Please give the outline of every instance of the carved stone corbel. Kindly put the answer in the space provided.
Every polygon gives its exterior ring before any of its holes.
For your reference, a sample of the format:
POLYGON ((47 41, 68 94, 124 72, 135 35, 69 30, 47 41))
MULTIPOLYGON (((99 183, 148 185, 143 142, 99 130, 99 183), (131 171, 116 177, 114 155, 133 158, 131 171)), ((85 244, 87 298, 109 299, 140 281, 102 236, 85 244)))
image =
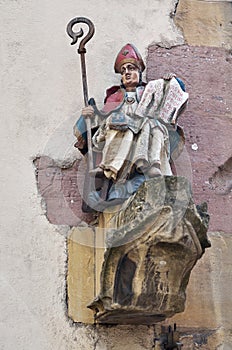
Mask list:
POLYGON ((118 324, 153 324, 172 316, 177 313, 184 311, 186 295, 185 293, 191 271, 198 260, 204 253, 206 248, 210 246, 207 236, 209 217, 206 206, 196 207, 192 200, 190 184, 186 178, 174 176, 162 176, 145 182, 138 190, 111 219, 111 228, 107 229, 107 247, 104 258, 101 275, 101 290, 99 295, 88 307, 94 311, 97 323, 118 324))

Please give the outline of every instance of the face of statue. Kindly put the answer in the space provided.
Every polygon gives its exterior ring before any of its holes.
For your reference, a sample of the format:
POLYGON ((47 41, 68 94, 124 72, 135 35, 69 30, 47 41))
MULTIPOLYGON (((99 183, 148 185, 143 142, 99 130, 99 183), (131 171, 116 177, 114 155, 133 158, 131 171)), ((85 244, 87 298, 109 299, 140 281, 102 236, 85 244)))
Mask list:
POLYGON ((126 63, 121 66, 121 70, 122 82, 126 89, 126 90, 131 91, 135 90, 135 89, 139 82, 139 70, 134 64, 130 63, 126 63))

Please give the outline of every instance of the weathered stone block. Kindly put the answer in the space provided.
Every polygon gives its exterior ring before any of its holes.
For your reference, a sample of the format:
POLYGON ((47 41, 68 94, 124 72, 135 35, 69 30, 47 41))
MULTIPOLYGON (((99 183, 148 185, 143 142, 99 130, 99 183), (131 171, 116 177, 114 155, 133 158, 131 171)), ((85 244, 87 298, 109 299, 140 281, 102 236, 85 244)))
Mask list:
POLYGON ((76 322, 80 322, 92 324, 94 321, 93 313, 86 307, 94 297, 95 298, 100 289, 100 275, 104 252, 104 230, 91 228, 92 227, 76 227, 71 230, 68 240, 68 266, 67 287, 68 315, 76 322))
POLYGON ((176 13, 174 18, 175 22, 182 30, 187 43, 191 45, 220 46, 230 48, 232 47, 231 26, 232 8, 231 1, 225 1, 215 0, 211 1, 207 0, 179 0, 176 13))
POLYGON ((187 180, 181 177, 167 176, 147 181, 139 188, 138 192, 127 201, 119 212, 113 215, 110 222, 111 226, 106 233, 107 245, 101 277, 101 290, 99 296, 88 306, 96 312, 96 318, 99 323, 146 324, 153 324, 184 310, 185 298, 185 292, 191 271, 196 262, 202 255, 206 247, 210 246, 206 234, 209 218, 202 205, 198 212, 192 200, 190 186, 187 180), (111 228, 114 223, 115 228, 111 228))

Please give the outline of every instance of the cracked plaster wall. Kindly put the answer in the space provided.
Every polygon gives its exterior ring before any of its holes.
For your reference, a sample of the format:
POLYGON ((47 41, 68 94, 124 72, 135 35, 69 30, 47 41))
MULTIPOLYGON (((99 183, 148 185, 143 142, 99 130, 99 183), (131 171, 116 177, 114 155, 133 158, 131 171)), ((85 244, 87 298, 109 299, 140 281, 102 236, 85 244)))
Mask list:
MULTIPOLYGON (((175 12, 176 1, 147 1, 138 5, 131 0, 126 2, 121 0, 116 2, 84 0, 78 2, 56 0, 52 2, 43 1, 16 0, 12 1, 0 0, 1 32, 0 57, 1 68, 1 111, 3 122, 1 126, 1 152, 2 160, 1 183, 2 187, 1 216, 1 283, 0 287, 1 303, 1 333, 0 348, 7 350, 13 349, 22 350, 32 349, 39 350, 67 349, 90 350, 152 349, 153 339, 153 327, 105 327, 97 328, 73 323, 67 318, 66 299, 66 271, 67 262, 66 239, 69 229, 67 223, 58 226, 47 221, 35 181, 33 159, 42 156, 47 156, 54 160, 56 167, 69 167, 79 156, 73 148, 72 127, 82 107, 82 94, 79 63, 75 48, 70 46, 70 41, 65 32, 66 25, 71 18, 81 15, 92 19, 96 27, 96 34, 87 47, 87 66, 90 96, 95 96, 97 103, 101 105, 105 88, 118 81, 113 72, 113 63, 115 55, 124 43, 133 42, 146 57, 149 44, 157 43, 165 47, 184 44, 184 39, 180 30, 176 28, 169 14, 175 12)), ((212 254, 205 256, 206 266, 202 262, 195 271, 190 286, 190 302, 192 297, 195 306, 193 327, 200 325, 199 335, 188 333, 191 328, 191 318, 183 340, 186 349, 195 349, 200 348, 210 350, 218 349, 231 350, 231 316, 226 307, 230 301, 230 292, 226 293, 227 303, 222 289, 213 287, 229 281, 228 270, 231 262, 229 255, 231 239, 223 233, 210 235, 213 243, 212 254), (199 312, 208 295, 212 298, 209 307, 213 314, 209 314, 216 322, 208 325, 213 334, 203 330, 204 320, 199 312), (197 298, 199 273, 203 274, 206 291, 203 299, 197 298), (221 316, 218 322, 217 313, 221 316), (196 294, 191 294, 191 288, 196 294)), ((177 319, 181 326, 185 325, 183 319, 177 319)), ((215 181, 219 178, 215 172, 215 181)), ((192 33, 196 30, 193 24, 192 33)), ((227 283, 227 290, 231 289, 227 283)))

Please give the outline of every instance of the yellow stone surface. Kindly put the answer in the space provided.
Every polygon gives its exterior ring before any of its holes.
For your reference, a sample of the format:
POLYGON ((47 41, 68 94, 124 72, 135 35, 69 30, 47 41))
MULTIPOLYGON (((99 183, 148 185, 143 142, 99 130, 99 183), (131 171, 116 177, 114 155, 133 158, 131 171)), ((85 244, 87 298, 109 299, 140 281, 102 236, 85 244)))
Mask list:
POLYGON ((104 251, 104 230, 96 229, 96 231, 90 227, 76 227, 71 230, 68 240, 68 274, 67 278, 68 290, 68 314, 75 322, 94 323, 93 312, 86 306, 90 304, 99 292, 100 284, 100 274, 104 251))
POLYGON ((103 228, 98 227, 94 230, 96 230, 96 238, 95 242, 96 250, 95 248, 96 260, 96 296, 99 294, 100 290, 100 278, 102 267, 103 262, 104 258, 105 246, 105 229, 103 228))
POLYGON ((201 0, 180 0, 177 9, 175 17, 175 22, 182 30, 187 44, 191 45, 224 47, 230 49, 232 46, 231 25, 232 11, 231 1, 201 0))
POLYGON ((99 220, 98 227, 76 227, 71 230, 68 240, 68 274, 67 278, 68 292, 68 315, 76 322, 82 322, 88 324, 94 323, 94 316, 93 311, 87 308, 87 305, 91 303, 100 291, 100 278, 105 249, 105 229, 111 227, 115 227, 116 223, 111 220, 115 210, 117 211, 119 207, 115 207, 111 210, 106 211, 104 214, 99 215, 99 220))

